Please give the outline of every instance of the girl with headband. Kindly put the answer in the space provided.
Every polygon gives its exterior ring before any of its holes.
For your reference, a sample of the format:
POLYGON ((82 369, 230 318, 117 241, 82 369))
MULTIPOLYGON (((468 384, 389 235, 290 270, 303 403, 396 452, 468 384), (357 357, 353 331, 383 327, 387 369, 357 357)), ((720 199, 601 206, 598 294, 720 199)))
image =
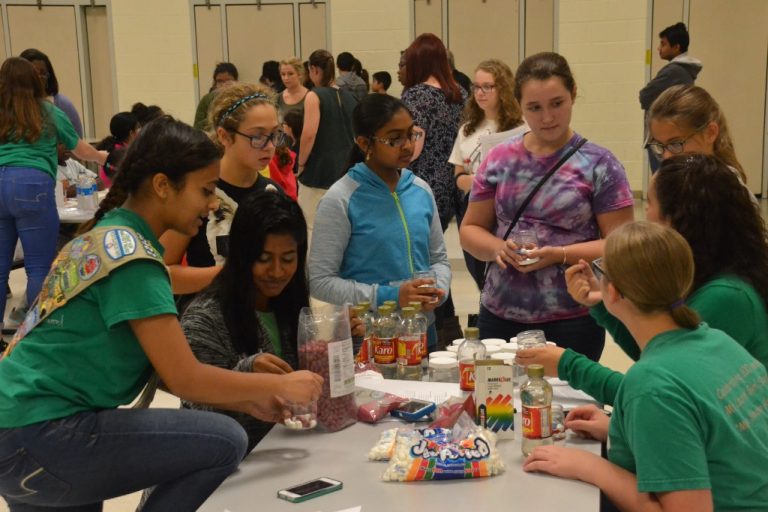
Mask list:
POLYGON ((278 120, 277 110, 272 98, 273 93, 265 86, 236 82, 226 86, 219 91, 209 111, 210 125, 215 127, 212 136, 214 141, 225 150, 221 162, 221 171, 216 190, 219 202, 218 207, 201 220, 202 224, 196 235, 191 236, 169 231, 160 238, 166 250, 164 259, 170 270, 174 294, 193 294, 208 286, 219 272, 228 254, 228 238, 231 222, 239 203, 253 191, 268 189, 279 191, 279 186, 258 172, 267 167, 275 152, 275 148, 283 144, 285 139, 278 120), (181 264, 186 257, 186 265, 181 264))

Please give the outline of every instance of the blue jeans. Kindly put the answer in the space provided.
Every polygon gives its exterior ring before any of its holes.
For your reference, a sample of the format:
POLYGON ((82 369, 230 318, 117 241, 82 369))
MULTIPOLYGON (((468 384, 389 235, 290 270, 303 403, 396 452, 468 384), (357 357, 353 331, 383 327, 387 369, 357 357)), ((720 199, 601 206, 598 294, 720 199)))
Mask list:
POLYGON ((0 429, 0 493, 8 503, 12 512, 43 511, 100 512, 104 500, 156 486, 144 506, 143 511, 195 511, 228 475, 235 470, 245 453, 247 438, 241 426, 229 417, 211 412, 169 409, 111 409, 80 413, 58 420, 46 421, 15 429, 0 429))
MULTIPOLYGON (((39 293, 55 256, 59 224, 58 212, 55 202, 55 181, 46 173, 38 169, 14 167, 0 167, 0 289, 6 290, 17 240, 20 239, 24 253, 24 265, 28 280, 26 296, 28 304, 32 303, 39 293)), ((1 293, 0 298, 0 315, 5 311, 6 293, 1 293)))
POLYGON ((605 330, 589 315, 570 319, 540 323, 521 323, 500 318, 481 306, 478 321, 481 339, 488 338, 500 338, 508 340, 524 330, 543 330, 548 341, 555 342, 558 346, 571 349, 582 354, 595 361, 599 360, 605 345, 605 330))

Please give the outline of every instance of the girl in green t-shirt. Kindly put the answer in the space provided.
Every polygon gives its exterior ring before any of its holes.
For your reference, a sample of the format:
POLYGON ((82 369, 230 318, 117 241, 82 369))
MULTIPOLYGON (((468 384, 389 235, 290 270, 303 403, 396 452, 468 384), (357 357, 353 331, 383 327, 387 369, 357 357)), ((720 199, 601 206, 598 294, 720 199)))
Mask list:
POLYGON ((0 492, 12 509, 46 510, 50 507, 98 507, 103 500, 155 486, 143 507, 143 511, 196 510, 237 466, 246 450, 246 436, 239 424, 226 416, 204 411, 118 408, 135 400, 154 369, 171 393, 185 400, 243 412, 268 422, 283 420, 283 399, 305 404, 319 397, 323 378, 307 371, 278 374, 236 372, 200 363, 193 353, 179 323, 158 237, 169 229, 192 237, 210 211, 215 209, 220 151, 204 133, 166 116, 149 123, 127 150, 112 187, 87 229, 98 227, 72 242, 57 268, 67 273, 51 273, 51 282, 88 286, 62 303, 59 289, 45 284, 51 295, 40 294, 46 304, 57 304, 42 321, 31 329, 0 361, 0 456, 4 469, 0 474, 0 492), (118 260, 141 251, 148 256, 115 267, 107 259, 118 260), (94 279, 102 265, 112 268, 101 280, 94 279))
MULTIPOLYGON (((30 305, 38 294, 56 253, 59 219, 55 198, 57 163, 57 143, 60 142, 78 158, 103 164, 107 156, 106 152, 96 150, 79 137, 65 113, 46 99, 47 94, 35 68, 26 58, 11 57, 0 66, 0 291, 0 314, 6 310, 6 291, 15 247, 20 238, 23 251, 27 281, 26 302, 30 305)), ((0 329, 4 320, 0 317, 0 329)))
POLYGON ((606 309, 628 329, 642 351, 639 361, 628 371, 617 394, 611 418, 593 405, 578 407, 566 416, 566 428, 609 444, 608 460, 580 449, 546 445, 535 448, 524 463, 523 470, 581 480, 598 486, 620 510, 762 510, 768 502, 768 473, 755 469, 768 467, 768 375, 764 366, 723 332, 708 327, 684 301, 695 279, 691 249, 680 233, 656 223, 640 222, 622 226, 607 237, 604 257, 591 263, 606 309))

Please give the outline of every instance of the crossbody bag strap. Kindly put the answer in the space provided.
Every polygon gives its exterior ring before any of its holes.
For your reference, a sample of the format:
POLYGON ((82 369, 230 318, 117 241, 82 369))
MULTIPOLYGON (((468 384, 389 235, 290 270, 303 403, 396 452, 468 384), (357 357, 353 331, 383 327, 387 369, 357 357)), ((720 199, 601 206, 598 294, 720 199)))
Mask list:
MULTIPOLYGON (((530 203, 535 195, 556 171, 577 151, 587 142, 587 138, 582 138, 566 153, 560 158, 557 162, 536 185, 523 202, 516 212, 514 217, 502 239, 506 241, 522 215, 524 211, 530 203)), ((481 292, 484 287, 490 268, 490 262, 487 262, 482 282, 481 292)))

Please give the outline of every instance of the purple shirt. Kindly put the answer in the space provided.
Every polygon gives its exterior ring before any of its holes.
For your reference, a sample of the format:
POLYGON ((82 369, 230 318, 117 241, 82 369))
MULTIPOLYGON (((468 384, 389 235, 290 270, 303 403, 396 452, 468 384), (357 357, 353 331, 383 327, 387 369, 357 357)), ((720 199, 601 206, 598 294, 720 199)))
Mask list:
MULTIPOLYGON (((560 167, 534 197, 512 232, 524 229, 535 230, 540 246, 563 246, 602 238, 595 215, 622 209, 633 205, 633 197, 623 167, 609 150, 588 142, 560 167)), ((563 268, 558 264, 525 274, 509 266, 505 271, 493 262, 482 295, 482 306, 498 317, 523 323, 535 323, 574 318, 588 314, 587 309, 572 300, 567 292, 563 268)), ((500 239, 504 235, 518 208, 533 188, 566 152, 583 137, 575 134, 564 148, 549 156, 535 156, 524 147, 522 135, 516 136, 494 148, 477 171, 470 196, 471 201, 495 200, 496 222, 495 233, 500 239)))

